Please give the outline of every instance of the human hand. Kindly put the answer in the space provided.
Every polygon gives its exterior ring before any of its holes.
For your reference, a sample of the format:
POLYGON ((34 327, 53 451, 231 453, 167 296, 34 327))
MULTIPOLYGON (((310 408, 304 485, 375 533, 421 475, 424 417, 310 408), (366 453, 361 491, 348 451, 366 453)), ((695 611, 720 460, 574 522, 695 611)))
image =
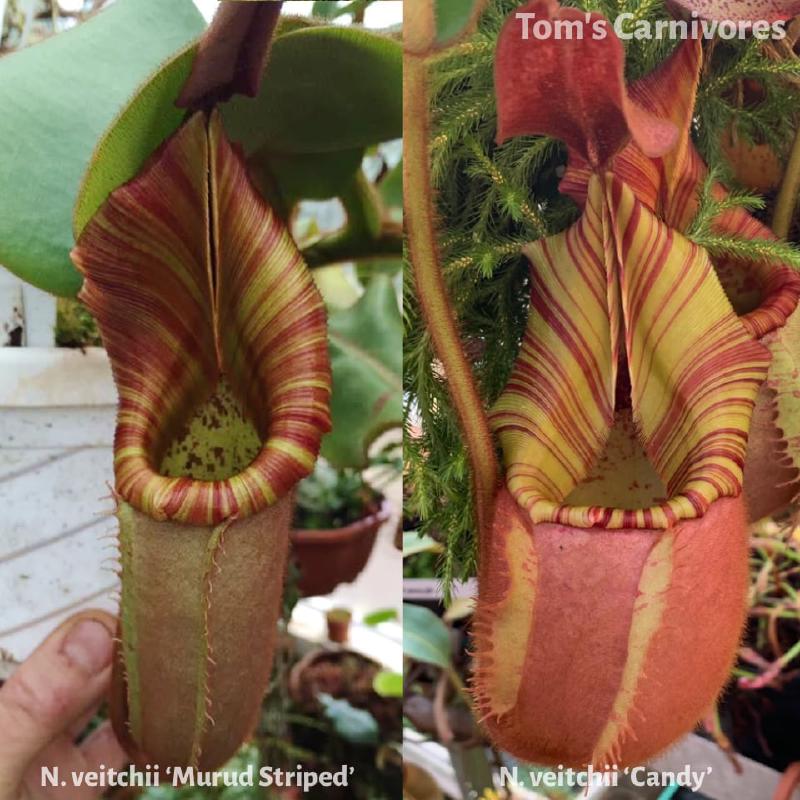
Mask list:
POLYGON ((104 789, 72 785, 71 773, 93 771, 102 768, 121 768, 128 759, 107 721, 76 747, 75 739, 93 716, 108 688, 110 680, 115 620, 107 613, 89 610, 73 616, 56 629, 17 670, 0 690, 0 800, 44 800, 55 797, 73 800, 90 800, 101 795, 104 789), (65 787, 42 787, 41 773, 43 767, 58 767, 61 780, 68 781, 65 787))

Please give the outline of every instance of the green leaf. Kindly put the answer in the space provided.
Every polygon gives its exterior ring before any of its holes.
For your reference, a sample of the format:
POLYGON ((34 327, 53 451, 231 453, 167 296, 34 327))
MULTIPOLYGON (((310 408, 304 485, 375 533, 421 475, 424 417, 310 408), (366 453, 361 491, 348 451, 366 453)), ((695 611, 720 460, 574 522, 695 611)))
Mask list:
POLYGON ((197 49, 194 43, 158 68, 131 99, 99 141, 80 186, 73 216, 74 232, 77 237, 111 192, 137 175, 148 158, 179 126, 185 115, 185 111, 174 106, 174 102, 189 74, 197 49))
POLYGON ((420 553, 432 552, 433 553, 439 553, 443 551, 443 545, 427 535, 420 536, 417 531, 405 531, 403 534, 403 558, 420 553))
POLYGON ((328 19, 337 17, 341 9, 341 3, 336 0, 316 0, 313 5, 312 10, 312 16, 328 19))
MULTIPOLYGON (((96 148, 80 187, 73 218, 76 237, 112 191, 138 174, 142 166, 159 145, 175 131, 184 118, 185 112, 174 104, 188 76, 197 50, 194 43, 158 67, 139 88, 103 135, 96 148)), ((312 24, 305 18, 283 17, 278 22, 276 37, 312 24)), ((266 169, 259 162, 259 155, 255 153, 254 177, 260 188, 264 188, 259 181, 266 169)), ((305 165, 305 184, 300 184, 300 188, 307 187, 314 164, 305 165)), ((342 160, 347 167, 338 164, 339 174, 349 168, 348 154, 342 154, 342 160)), ((300 168, 287 165, 284 170, 289 176, 300 168)), ((303 179, 302 175, 294 180, 296 185, 303 179)))
POLYGON ((403 604, 403 650, 406 657, 438 666, 448 670, 451 666, 451 641, 449 631, 440 618, 426 607, 412 604, 403 604))
POLYGON ((397 610, 389 608, 381 610, 365 615, 363 619, 363 624, 370 626, 375 626, 381 623, 394 620, 398 618, 397 610))
POLYGON ((322 295, 326 305, 331 313, 336 309, 347 309, 353 306, 359 299, 363 292, 363 286, 359 279, 353 266, 349 264, 336 264, 315 269, 313 274, 315 282, 322 295))
POLYGON ((398 698, 403 696, 403 679, 400 673, 384 670, 375 675, 373 682, 373 690, 382 697, 398 698))
POLYGON ((398 209, 402 210, 403 200, 403 164, 402 159, 383 177, 378 187, 384 203, 390 209, 398 209))
POLYGON ((279 18, 274 35, 275 38, 282 36, 295 30, 313 27, 318 24, 312 19, 306 16, 283 15, 279 18))
POLYGON ((348 741, 358 744, 372 745, 378 742, 379 727, 376 720, 369 712, 353 707, 348 701, 333 698, 330 694, 320 693, 318 697, 323 706, 325 715, 330 719, 337 734, 348 741))
POLYGON ((333 429, 322 441, 322 455, 336 467, 362 467, 367 465, 367 451, 370 444, 382 431, 400 424, 402 419, 402 324, 395 291, 391 281, 386 275, 375 275, 356 304, 349 308, 331 311, 329 319, 329 348, 333 378, 331 405, 333 429))
POLYGON ((242 143, 247 155, 266 148, 279 153, 316 153, 357 149, 402 136, 402 50, 398 41, 356 28, 321 26, 295 30, 275 39, 257 98, 236 97, 221 107, 226 129, 231 138, 242 143))
POLYGON ((205 25, 192 0, 119 0, 84 24, 0 60, 0 136, 5 145, 0 162, 0 262, 24 279, 47 291, 66 296, 75 295, 82 280, 68 257, 73 244, 72 212, 79 184, 97 141, 132 94, 154 69, 200 34, 205 25))
POLYGON ((265 148, 249 157, 248 164, 258 186, 261 181, 274 181, 287 208, 290 208, 300 200, 324 200, 338 196, 343 186, 349 183, 360 167, 363 158, 364 148, 358 148, 337 152, 309 153, 279 153, 265 148))
POLYGON ((436 26, 436 39, 440 45, 453 42, 469 30, 474 24, 479 13, 486 4, 486 0, 433 0, 436 26))
POLYGON ((403 263, 401 259, 372 259, 357 262, 355 266, 356 274, 358 279, 365 283, 371 280, 373 276, 380 274, 393 278, 400 275, 403 267, 403 263))

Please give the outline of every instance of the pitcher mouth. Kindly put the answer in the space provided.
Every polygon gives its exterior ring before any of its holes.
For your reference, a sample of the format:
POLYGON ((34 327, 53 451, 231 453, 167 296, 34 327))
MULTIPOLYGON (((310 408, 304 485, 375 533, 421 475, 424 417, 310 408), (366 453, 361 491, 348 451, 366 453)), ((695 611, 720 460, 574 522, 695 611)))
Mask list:
POLYGON ((791 267, 784 265, 775 265, 765 261, 748 262, 736 259, 717 259, 715 263, 715 269, 730 301, 743 323, 758 340, 783 327, 797 307, 800 296, 800 275, 791 267))
MULTIPOLYGON (((749 334, 729 303, 706 252, 658 219, 616 175, 592 175, 583 216, 567 232, 530 244, 525 250, 532 264, 531 309, 526 333, 509 382, 492 410, 491 421, 504 453, 507 486, 518 505, 528 513, 532 522, 554 522, 575 527, 666 529, 683 520, 699 518, 717 498, 740 495, 747 437, 756 394, 767 373, 770 353, 749 334), (626 427, 633 450, 646 454, 652 492, 634 491, 631 502, 609 506, 602 492, 592 492, 592 475, 626 427), (627 364, 630 381, 630 416, 625 419, 616 397, 620 361, 627 364)), ((624 487, 613 498, 617 504, 625 497, 624 487)))
MULTIPOLYGON (((723 492, 721 481, 712 483, 713 475, 703 476, 685 484, 671 497, 665 483, 655 470, 640 440, 629 409, 616 412, 616 418, 604 450, 587 474, 562 501, 538 499, 533 503, 519 503, 528 510, 534 522, 547 522, 580 528, 660 530, 671 528, 681 521, 702 517, 713 502, 722 497, 738 496, 742 490, 723 492), (708 485, 719 490, 709 498, 708 485)), ((519 501, 525 495, 513 492, 525 470, 516 470, 515 479, 507 484, 519 501)), ((728 473, 723 476, 732 481, 736 475, 728 473)))
POLYGON ((247 516, 275 503, 313 468, 323 434, 329 430, 330 377, 324 304, 286 228, 249 182, 241 155, 226 141, 219 116, 197 113, 160 148, 137 178, 114 191, 81 233, 71 257, 86 278, 80 296, 98 320, 120 397, 115 440, 116 490, 122 499, 154 518, 211 526, 230 518, 247 516))

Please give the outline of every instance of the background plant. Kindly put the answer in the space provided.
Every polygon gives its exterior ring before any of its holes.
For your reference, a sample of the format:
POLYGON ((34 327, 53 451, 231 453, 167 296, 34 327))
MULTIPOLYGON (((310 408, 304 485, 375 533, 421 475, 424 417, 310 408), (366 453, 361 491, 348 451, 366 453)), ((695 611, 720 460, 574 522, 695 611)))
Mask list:
POLYGON ((373 475, 369 481, 363 471, 351 468, 336 469, 323 459, 318 460, 313 473, 299 484, 296 494, 297 503, 294 520, 295 527, 307 529, 326 529, 343 527, 379 510, 383 497, 381 489, 399 473, 401 467, 400 458, 393 446, 376 453, 370 460, 373 475))

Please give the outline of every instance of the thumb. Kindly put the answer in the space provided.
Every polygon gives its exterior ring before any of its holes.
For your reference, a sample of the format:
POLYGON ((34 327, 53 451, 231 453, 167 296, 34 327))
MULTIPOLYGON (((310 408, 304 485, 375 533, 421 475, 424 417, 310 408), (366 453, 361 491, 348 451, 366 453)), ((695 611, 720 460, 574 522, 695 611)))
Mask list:
POLYGON ((81 717, 89 707, 100 700, 108 688, 113 647, 114 618, 102 612, 92 611, 75 615, 54 631, 15 672, 0 690, 0 729, 3 733, 0 743, 0 796, 15 789, 21 781, 30 761, 53 739, 63 733, 81 717))

